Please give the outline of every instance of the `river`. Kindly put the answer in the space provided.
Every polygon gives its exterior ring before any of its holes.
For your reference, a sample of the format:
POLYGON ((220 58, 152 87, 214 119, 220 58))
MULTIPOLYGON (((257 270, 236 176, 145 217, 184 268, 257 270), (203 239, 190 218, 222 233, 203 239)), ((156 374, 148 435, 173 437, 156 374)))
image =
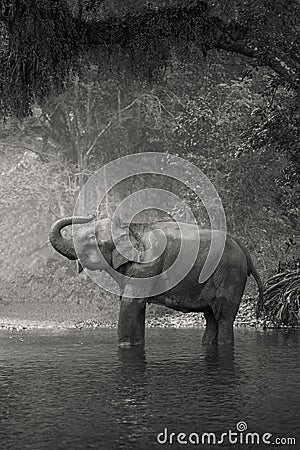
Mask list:
MULTIPOLYGON (((145 349, 118 349, 115 330, 73 330, 0 332, 0 425, 0 449, 39 449, 108 449, 197 448, 270 448, 263 439, 272 443, 276 439, 298 438, 297 443, 289 448, 300 448, 300 349, 299 332, 271 330, 265 332, 249 329, 235 329, 235 348, 203 347, 201 341, 203 329, 148 329, 145 349), (260 438, 259 447, 254 442, 260 438)), ((276 445, 276 448, 287 448, 287 445, 276 445)))

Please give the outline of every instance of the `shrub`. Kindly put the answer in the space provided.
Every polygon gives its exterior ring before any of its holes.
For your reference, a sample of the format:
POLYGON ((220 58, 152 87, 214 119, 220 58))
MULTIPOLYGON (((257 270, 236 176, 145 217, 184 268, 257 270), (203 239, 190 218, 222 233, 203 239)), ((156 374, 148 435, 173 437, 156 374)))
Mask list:
POLYGON ((267 318, 277 327, 284 326, 296 326, 300 320, 300 311, 299 307, 300 299, 300 271, 298 267, 297 269, 280 273, 269 278, 266 283, 266 289, 264 293, 264 304, 267 318))

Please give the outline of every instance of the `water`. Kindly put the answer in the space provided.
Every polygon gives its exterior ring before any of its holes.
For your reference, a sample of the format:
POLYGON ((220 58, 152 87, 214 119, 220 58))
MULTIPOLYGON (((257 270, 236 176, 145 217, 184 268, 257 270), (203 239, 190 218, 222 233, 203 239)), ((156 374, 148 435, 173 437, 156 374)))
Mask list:
MULTIPOLYGON (((234 349, 211 347, 206 349, 200 343, 203 330, 195 329, 149 329, 147 333, 146 350, 130 349, 120 351, 117 347, 115 330, 41 332, 33 331, 0 334, 0 449, 116 449, 189 448, 264 448, 262 444, 258 447, 249 443, 245 444, 213 446, 209 445, 159 444, 156 437, 161 432, 160 441, 170 440, 170 433, 185 433, 188 439, 196 439, 195 433, 215 432, 219 440, 221 432, 236 431, 236 423, 243 421, 247 423, 248 430, 240 435, 242 440, 247 432, 270 433, 273 437, 298 437, 298 444, 289 448, 299 448, 300 400, 300 383, 299 332, 269 331, 265 333, 253 330, 235 330, 236 343, 234 349)), ((277 444, 275 448, 288 448, 277 444)))

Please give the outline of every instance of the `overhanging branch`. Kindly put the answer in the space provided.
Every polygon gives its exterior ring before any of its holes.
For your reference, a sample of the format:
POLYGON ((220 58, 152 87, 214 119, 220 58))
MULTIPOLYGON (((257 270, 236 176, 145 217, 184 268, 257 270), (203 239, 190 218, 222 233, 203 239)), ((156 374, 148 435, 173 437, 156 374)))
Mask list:
POLYGON ((271 47, 265 48, 261 47, 259 43, 254 43, 250 44, 246 42, 230 42, 229 40, 219 41, 214 47, 239 54, 247 57, 254 58, 262 65, 268 66, 270 68, 275 72, 293 89, 300 94, 300 65, 285 54, 276 49, 270 48, 271 47))

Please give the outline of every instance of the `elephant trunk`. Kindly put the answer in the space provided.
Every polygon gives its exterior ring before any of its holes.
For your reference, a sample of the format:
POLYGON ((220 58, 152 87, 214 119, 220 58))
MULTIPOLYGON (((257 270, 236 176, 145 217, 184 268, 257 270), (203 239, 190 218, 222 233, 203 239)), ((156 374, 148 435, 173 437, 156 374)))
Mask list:
POLYGON ((54 223, 54 224, 49 235, 49 239, 51 244, 56 251, 71 260, 76 260, 77 256, 75 250, 72 239, 68 239, 64 238, 61 234, 61 230, 65 227, 74 224, 80 224, 87 223, 93 220, 95 218, 94 214, 86 217, 69 217, 61 219, 54 223))

